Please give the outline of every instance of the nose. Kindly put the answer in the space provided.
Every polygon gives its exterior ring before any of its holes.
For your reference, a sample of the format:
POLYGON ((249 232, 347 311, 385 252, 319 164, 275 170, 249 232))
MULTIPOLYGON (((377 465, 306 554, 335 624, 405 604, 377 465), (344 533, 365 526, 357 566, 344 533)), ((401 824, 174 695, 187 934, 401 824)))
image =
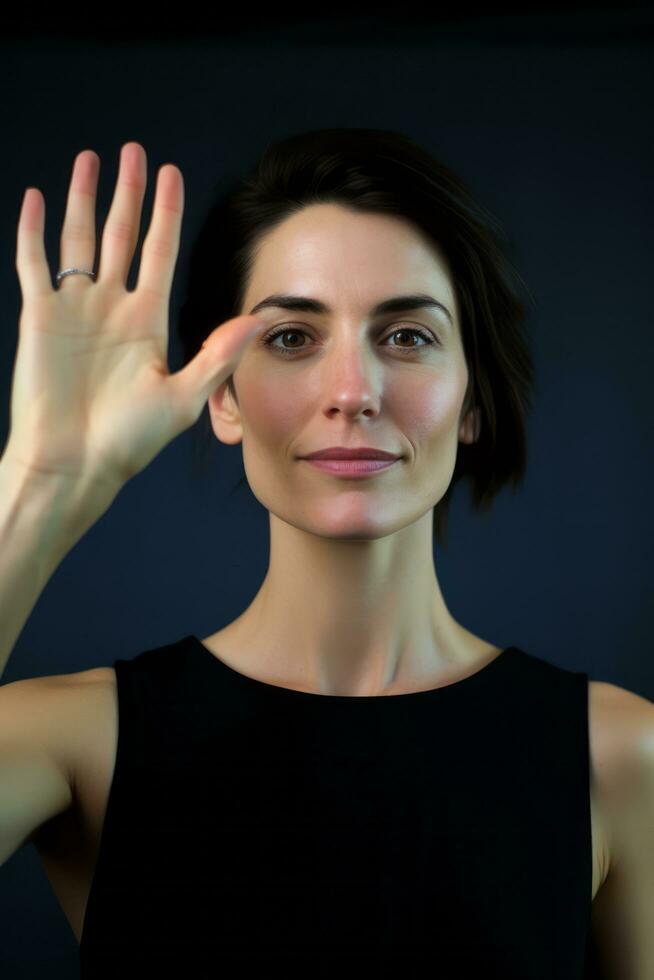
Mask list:
POLYGON ((320 382, 326 413, 331 414, 338 410, 349 417, 355 417, 361 414, 374 416, 379 413, 382 397, 384 380, 382 368, 368 352, 353 344, 348 344, 332 351, 331 355, 324 358, 321 365, 323 372, 320 382))

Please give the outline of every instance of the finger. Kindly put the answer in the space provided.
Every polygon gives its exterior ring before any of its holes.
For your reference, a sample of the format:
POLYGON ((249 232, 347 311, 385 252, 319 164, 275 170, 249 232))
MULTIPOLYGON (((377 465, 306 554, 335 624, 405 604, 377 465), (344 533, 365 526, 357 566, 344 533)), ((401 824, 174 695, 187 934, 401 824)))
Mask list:
POLYGON ((17 236, 16 265, 23 301, 48 295, 53 292, 52 278, 48 263, 44 245, 45 201, 40 191, 34 187, 26 189, 21 208, 18 225, 17 236))
POLYGON ((141 222, 141 214, 147 179, 147 164, 145 152, 142 146, 135 142, 128 142, 121 147, 119 173, 110 210, 107 217, 102 238, 100 261, 97 278, 98 281, 118 283, 125 287, 137 244, 141 222))
POLYGON ((202 348, 189 364, 169 378, 180 413, 188 425, 193 424, 199 417, 210 395, 234 372, 247 346, 257 335, 265 330, 267 325, 258 316, 244 315, 225 322, 210 335, 202 348))
MULTIPOLYGON (((58 271, 70 268, 77 268, 93 271, 96 246, 95 213, 100 160, 97 154, 91 150, 86 150, 79 153, 75 159, 67 199, 66 211, 60 239, 60 262, 58 271)), ((89 276, 69 275, 60 280, 57 288, 66 290, 85 289, 94 282, 89 276)))
POLYGON ((151 222, 143 244, 141 260, 136 290, 154 294, 167 304, 170 294, 179 250, 184 202, 184 186, 181 171, 174 165, 168 164, 161 167, 158 172, 155 198, 151 222))

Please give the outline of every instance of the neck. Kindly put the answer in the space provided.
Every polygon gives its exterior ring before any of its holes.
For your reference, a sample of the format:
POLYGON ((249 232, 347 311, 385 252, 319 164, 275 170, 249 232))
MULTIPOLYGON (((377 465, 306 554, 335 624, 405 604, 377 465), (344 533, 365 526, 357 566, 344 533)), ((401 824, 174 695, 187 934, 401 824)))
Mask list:
POLYGON ((267 574, 251 605, 226 631, 238 634, 242 669, 281 685, 323 694, 364 696, 433 687, 466 674, 474 664, 497 649, 472 635, 453 619, 443 599, 434 567, 432 536, 432 511, 421 520, 406 528, 377 540, 349 540, 320 537, 287 524, 271 514, 270 562, 267 574))

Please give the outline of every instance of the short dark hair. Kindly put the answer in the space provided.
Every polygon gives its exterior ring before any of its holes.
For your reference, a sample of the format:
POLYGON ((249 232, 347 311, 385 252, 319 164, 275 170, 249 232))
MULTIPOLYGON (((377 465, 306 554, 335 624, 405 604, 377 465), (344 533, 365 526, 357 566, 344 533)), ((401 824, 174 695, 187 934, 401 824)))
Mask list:
MULTIPOLYGON (((459 443, 453 476, 445 495, 435 506, 434 533, 440 545, 446 543, 448 507, 454 487, 464 476, 469 481, 473 509, 487 511, 499 490, 510 482, 514 490, 524 479, 527 460, 527 418, 533 398, 534 365, 525 329, 526 305, 520 291, 533 298, 499 241, 506 238, 498 219, 474 200, 466 185, 450 168, 405 134, 393 131, 363 128, 329 128, 299 133, 267 145, 257 165, 244 178, 222 181, 190 253, 185 300, 180 308, 179 330, 185 366, 198 352, 205 338, 221 323, 240 315, 261 238, 293 214, 312 204, 335 203, 359 213, 393 214, 414 223, 447 257, 461 317, 462 342, 470 376, 461 419, 472 406, 480 409, 481 431, 475 444, 459 443)), ((214 438, 207 406, 204 407, 202 437, 208 463, 214 438)), ((232 375, 227 385, 235 396, 232 375)))

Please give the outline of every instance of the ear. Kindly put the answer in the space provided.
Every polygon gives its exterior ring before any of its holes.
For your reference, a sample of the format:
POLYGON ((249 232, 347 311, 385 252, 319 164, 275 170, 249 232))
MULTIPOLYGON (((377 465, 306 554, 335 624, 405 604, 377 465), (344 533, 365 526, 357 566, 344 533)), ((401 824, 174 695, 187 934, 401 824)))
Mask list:
POLYGON ((212 427, 217 438, 225 444, 232 445, 241 443, 243 434, 237 398, 233 396, 228 386, 228 378, 210 395, 207 403, 212 427))
POLYGON ((481 418, 480 409, 477 407, 468 411, 460 426, 459 437, 460 441, 469 444, 476 442, 479 437, 481 429, 481 418))

